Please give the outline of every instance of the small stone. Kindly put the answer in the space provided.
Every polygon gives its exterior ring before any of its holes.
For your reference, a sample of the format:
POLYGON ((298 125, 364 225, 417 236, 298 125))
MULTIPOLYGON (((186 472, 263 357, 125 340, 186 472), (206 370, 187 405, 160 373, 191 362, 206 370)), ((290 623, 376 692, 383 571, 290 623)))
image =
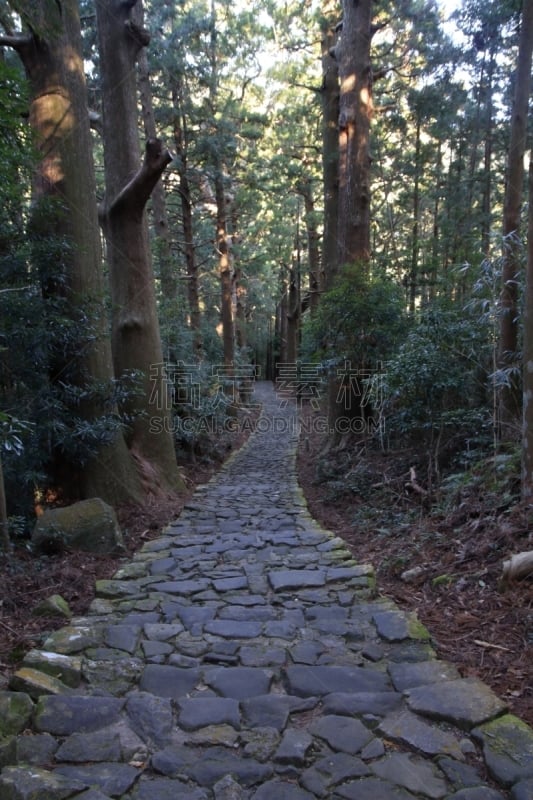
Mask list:
POLYGON ((34 705, 29 695, 23 692, 0 691, 0 737, 5 737, 17 734, 21 732, 27 727, 33 712, 34 705))
POLYGON ((374 738, 372 732, 359 720, 344 716, 326 715, 312 724, 309 729, 312 734, 326 741, 334 751, 347 753, 353 755, 359 752, 374 738))
POLYGON ((441 730, 435 725, 429 725, 418 717, 407 710, 402 710, 386 717, 380 724, 379 728, 388 739, 405 744, 422 753, 428 755, 447 754, 459 760, 464 758, 459 742, 453 735, 441 730))
POLYGON ((278 780, 272 780, 262 785, 252 796, 252 800, 281 800, 313 800, 313 795, 292 783, 288 783, 278 780))
POLYGON ((86 787, 96 787, 104 793, 113 797, 121 797, 134 785, 140 773, 135 767, 125 764, 103 762, 89 765, 68 765, 56 767, 55 774, 62 775, 71 780, 78 781, 86 787))
POLYGON ((24 657, 23 666, 34 669, 47 674, 61 681, 68 686, 73 688, 77 688, 81 681, 81 658, 57 653, 37 650, 34 649, 29 651, 24 657))
POLYGON ((80 696, 46 696, 39 699, 35 712, 35 726, 38 731, 65 736, 77 732, 91 732, 118 722, 120 712, 124 705, 124 700, 110 697, 80 696))
POLYGON ((305 730, 297 729, 289 729, 284 734, 281 742, 274 756, 274 761, 280 764, 287 765, 292 765, 300 767, 305 765, 307 757, 313 743, 313 739, 305 730))
POLYGON ((10 679, 9 684, 10 689, 26 693, 32 698, 36 699, 44 695, 58 695, 71 693, 73 690, 61 681, 51 676, 37 670, 26 667, 22 667, 13 674, 10 679))
POLYGON ((394 687, 401 692, 418 686, 445 681, 458 680, 460 676, 456 668, 449 663, 437 660, 431 660, 418 663, 391 663, 388 668, 394 687))
POLYGON ((57 761, 65 761, 78 763, 108 761, 119 761, 121 757, 121 748, 118 733, 106 730, 93 732, 89 734, 75 733, 68 737, 58 750, 55 756, 57 761))
POLYGON ((519 782, 512 787, 510 798, 511 796, 511 800, 530 800, 533 796, 533 778, 531 779, 527 779, 519 782))
POLYGON ((54 594, 37 605, 31 612, 33 616, 60 616, 69 619, 72 617, 72 612, 66 600, 60 595, 54 594))
POLYGON ((240 714, 238 701, 231 698, 205 697, 183 699, 179 700, 179 723, 182 728, 189 731, 194 731, 207 726, 214 725, 227 724, 238 730, 240 726, 240 714))
POLYGON ((126 704, 126 711, 135 731, 145 742, 154 743, 159 747, 163 747, 170 743, 172 732, 174 726, 172 706, 170 699, 143 692, 129 695, 126 704))
POLYGON ((147 665, 143 672, 139 687, 143 691, 148 692, 157 696, 176 699, 187 695, 195 686, 200 678, 200 672, 195 669, 187 669, 166 665, 154 665, 147 665))
POLYGON ((23 767, 5 767, 0 776, 0 797, 10 800, 26 800, 26 798, 53 798, 53 800, 65 800, 86 788, 87 784, 71 777, 61 775, 58 771, 52 772, 36 767, 21 766, 23 767))

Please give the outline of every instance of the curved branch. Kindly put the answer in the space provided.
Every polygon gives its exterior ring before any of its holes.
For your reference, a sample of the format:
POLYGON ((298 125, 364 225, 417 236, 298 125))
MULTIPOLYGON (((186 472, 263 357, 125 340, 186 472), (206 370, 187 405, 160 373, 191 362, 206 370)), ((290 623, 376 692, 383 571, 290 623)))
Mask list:
POLYGON ((28 35, 0 35, 0 46, 10 47, 18 51, 23 49, 31 44, 33 40, 33 37, 28 35))
POLYGON ((109 207, 108 214, 113 215, 126 209, 132 213, 141 214, 154 188, 166 167, 174 159, 160 139, 147 139, 144 163, 129 183, 123 188, 109 207))

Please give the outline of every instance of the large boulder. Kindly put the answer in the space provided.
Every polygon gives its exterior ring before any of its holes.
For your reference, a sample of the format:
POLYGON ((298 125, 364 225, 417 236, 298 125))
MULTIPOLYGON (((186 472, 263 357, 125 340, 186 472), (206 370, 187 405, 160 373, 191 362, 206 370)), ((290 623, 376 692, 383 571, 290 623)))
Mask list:
POLYGON ((114 509, 99 498, 94 498, 75 503, 70 506, 48 509, 39 517, 32 535, 32 543, 38 551, 49 553, 60 552, 65 549, 72 549, 101 554, 118 554, 125 553, 125 547, 114 509))

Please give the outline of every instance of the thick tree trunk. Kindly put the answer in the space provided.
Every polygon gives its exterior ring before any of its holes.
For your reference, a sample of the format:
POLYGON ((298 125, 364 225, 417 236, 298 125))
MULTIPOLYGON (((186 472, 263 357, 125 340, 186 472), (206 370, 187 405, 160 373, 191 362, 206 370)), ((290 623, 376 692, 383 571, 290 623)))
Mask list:
POLYGON ((344 12, 342 30, 336 51, 339 64, 340 94, 339 103, 339 189, 338 238, 338 268, 346 264, 357 263, 365 270, 370 258, 370 123, 373 109, 372 90, 372 69, 370 60, 372 0, 360 0, 356 3, 351 0, 344 0, 343 5, 344 12))
MULTIPOLYGON (((518 343, 518 290, 517 277, 519 270, 519 245, 518 241, 524 173, 523 163, 526 146, 528 111, 531 82, 531 70, 533 47, 533 0, 524 0, 522 14, 519 48, 511 126, 504 207, 503 233, 505 238, 503 258, 499 350, 499 368, 503 370, 514 364, 518 343)), ((509 384, 502 391, 500 397, 500 436, 503 441, 514 440, 520 412, 520 402, 518 382, 511 376, 509 384)))
MULTIPOLYGON (((35 9, 37 29, 50 32, 47 37, 32 37, 18 49, 29 79, 31 88, 30 123, 35 131, 41 159, 34 183, 34 217, 38 219, 40 206, 47 205, 52 197, 63 209, 56 219, 56 233, 72 242, 72 246, 63 252, 64 283, 60 290, 66 294, 74 319, 81 315, 90 317, 91 334, 80 344, 70 364, 64 363, 59 371, 55 365, 56 378, 64 380, 67 373, 83 387, 89 382, 110 383, 113 377, 110 340, 104 308, 104 291, 99 230, 95 197, 96 192, 83 63, 78 3, 74 0, 64 0, 53 19, 49 4, 39 3, 35 9)), ((113 443, 101 449, 97 457, 84 464, 63 465, 62 476, 68 475, 70 485, 63 487, 67 496, 91 497, 98 496, 112 504, 141 499, 141 489, 138 477, 121 432, 118 432, 113 443)), ((90 422, 106 411, 97 400, 87 400, 80 406, 84 417, 90 422)))
POLYGON ((176 464, 167 380, 164 371, 155 296, 154 280, 145 208, 152 192, 172 157, 158 139, 148 139, 144 163, 139 170, 139 148, 136 79, 135 66, 140 49, 148 44, 148 36, 142 26, 142 5, 134 0, 103 0, 96 5, 102 90, 106 198, 101 217, 107 242, 113 310, 113 354, 116 371, 119 375, 132 370, 142 374, 142 393, 131 410, 134 414, 129 445, 138 462, 147 490, 154 491, 183 488, 176 464))
POLYGON ((322 253, 322 271, 319 283, 321 288, 330 288, 337 270, 337 237, 339 177, 338 171, 339 161, 338 155, 339 137, 338 131, 339 111, 339 87, 338 64, 332 53, 337 38, 336 29, 339 12, 336 0, 325 0, 321 27, 322 35, 322 85, 321 89, 322 111, 322 153, 324 212, 324 223, 322 253))
POLYGON ((3 474, 2 461, 0 451, 0 550, 5 555, 12 551, 9 533, 7 511, 7 507, 3 474))

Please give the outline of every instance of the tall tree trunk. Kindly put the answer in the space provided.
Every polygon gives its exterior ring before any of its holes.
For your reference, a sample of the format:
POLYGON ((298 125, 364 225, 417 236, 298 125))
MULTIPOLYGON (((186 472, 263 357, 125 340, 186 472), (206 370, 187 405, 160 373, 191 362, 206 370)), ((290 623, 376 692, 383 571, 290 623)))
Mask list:
MULTIPOLYGON (((505 241, 503 257, 499 349, 499 369, 505 369, 513 365, 516 358, 518 338, 518 293, 517 278, 519 271, 519 236, 524 174, 523 162, 526 146, 528 111, 531 82, 531 71, 533 47, 533 0, 523 0, 518 58, 515 81, 515 92, 512 113, 504 206, 503 232, 505 241)), ((515 440, 520 410, 520 396, 518 382, 511 373, 509 385, 503 388, 500 395, 499 413, 500 417, 500 435, 503 442, 515 440)))
POLYGON ((321 90, 322 112, 322 158, 323 180, 324 212, 322 255, 322 269, 318 288, 330 288, 337 270, 337 236, 339 179, 338 170, 339 160, 338 156, 339 136, 338 132, 339 110, 339 86, 338 63, 332 54, 337 38, 336 30, 339 12, 336 0, 325 0, 321 24, 322 46, 322 85, 321 90))
POLYGON ((413 223, 412 232, 411 265, 409 279, 409 310, 411 315, 415 315, 418 284, 419 235, 420 217, 420 203, 421 141, 421 114, 418 108, 415 110, 416 116, 415 155, 415 175, 413 191, 413 223))
POLYGON ((370 60, 372 0, 343 0, 343 24, 337 51, 340 85, 339 110, 339 195, 338 232, 338 267, 351 263, 357 263, 364 269, 368 266, 370 255, 370 123, 373 109, 372 88, 372 69, 370 60))
MULTIPOLYGON (((163 184, 160 180, 152 190, 151 200, 154 230, 158 245, 161 291, 163 297, 171 306, 177 302, 177 288, 178 284, 174 268, 171 247, 171 236, 167 213, 165 192, 163 184)), ((147 54, 144 48, 139 53, 138 62, 139 66, 138 73, 139 90, 145 135, 146 139, 157 139, 157 134, 147 54)))
POLYGON ((526 281, 524 302, 523 361, 523 410, 522 433, 522 499, 525 504, 531 505, 533 501, 533 150, 530 155, 529 174, 528 240, 526 281))
POLYGON ((119 375, 132 370, 142 374, 142 393, 131 410, 135 414, 129 444, 137 460, 148 490, 155 492, 182 488, 175 455, 167 381, 164 371, 145 206, 171 157, 158 139, 148 139, 144 164, 139 169, 139 143, 135 65, 140 49, 148 44, 149 38, 142 25, 142 7, 139 0, 102 0, 96 6, 102 89, 106 197, 101 217, 107 242, 113 310, 113 354, 116 371, 119 375))
MULTIPOLYGON (((70 363, 64 363, 56 379, 64 379, 67 371, 84 389, 90 382, 110 384, 113 377, 110 340, 104 308, 104 288, 99 229, 95 199, 96 191, 83 62, 79 14, 77 0, 65 0, 55 7, 41 1, 34 6, 36 35, 20 39, 19 46, 13 42, 24 64, 31 85, 30 122, 35 132, 41 158, 34 184, 34 218, 39 219, 39 208, 54 199, 62 211, 55 221, 56 232, 73 243, 63 254, 64 281, 61 291, 65 292, 73 318, 90 315, 92 331, 70 363)), ((64 487, 66 496, 92 497, 98 496, 112 504, 141 500, 141 487, 133 462, 127 450, 123 435, 119 432, 112 443, 102 448, 96 457, 83 464, 62 465, 61 476, 71 484, 64 487)), ((79 408, 89 423, 105 412, 104 401, 85 400, 79 408)))
POLYGON ((9 553, 12 549, 9 534, 5 488, 2 465, 1 450, 0 453, 0 550, 5 555, 9 553))
POLYGON ((491 48, 487 75, 484 128, 484 171, 482 191, 481 247, 486 259, 490 258, 490 244, 492 201, 492 175, 491 168, 494 137, 493 124, 493 86, 494 72, 496 60, 494 48, 491 48))
POLYGON ((178 70, 172 90, 172 94, 174 109, 173 134, 177 157, 177 168, 179 179, 179 189, 182 217, 182 227, 184 239, 184 249, 187 277, 187 293, 189 309, 189 315, 193 344, 193 352, 196 360, 201 361, 203 354, 203 345, 201 329, 201 317, 198 270, 194 240, 193 223, 193 207, 188 172, 188 133, 183 112, 184 90, 182 75, 178 70))
POLYGON ((319 244, 320 236, 318 231, 311 182, 309 179, 302 179, 299 183, 297 189, 298 193, 303 197, 305 214, 304 218, 307 236, 308 263, 309 281, 309 306, 312 314, 317 309, 319 302, 321 290, 320 269, 320 251, 319 244))
POLYGON ((216 216, 216 244, 219 262, 219 273, 221 292, 221 316, 224 365, 231 368, 234 364, 234 341, 235 337, 233 312, 232 293, 233 275, 230 249, 228 243, 228 237, 226 199, 222 170, 220 164, 217 164, 215 178, 216 216))

